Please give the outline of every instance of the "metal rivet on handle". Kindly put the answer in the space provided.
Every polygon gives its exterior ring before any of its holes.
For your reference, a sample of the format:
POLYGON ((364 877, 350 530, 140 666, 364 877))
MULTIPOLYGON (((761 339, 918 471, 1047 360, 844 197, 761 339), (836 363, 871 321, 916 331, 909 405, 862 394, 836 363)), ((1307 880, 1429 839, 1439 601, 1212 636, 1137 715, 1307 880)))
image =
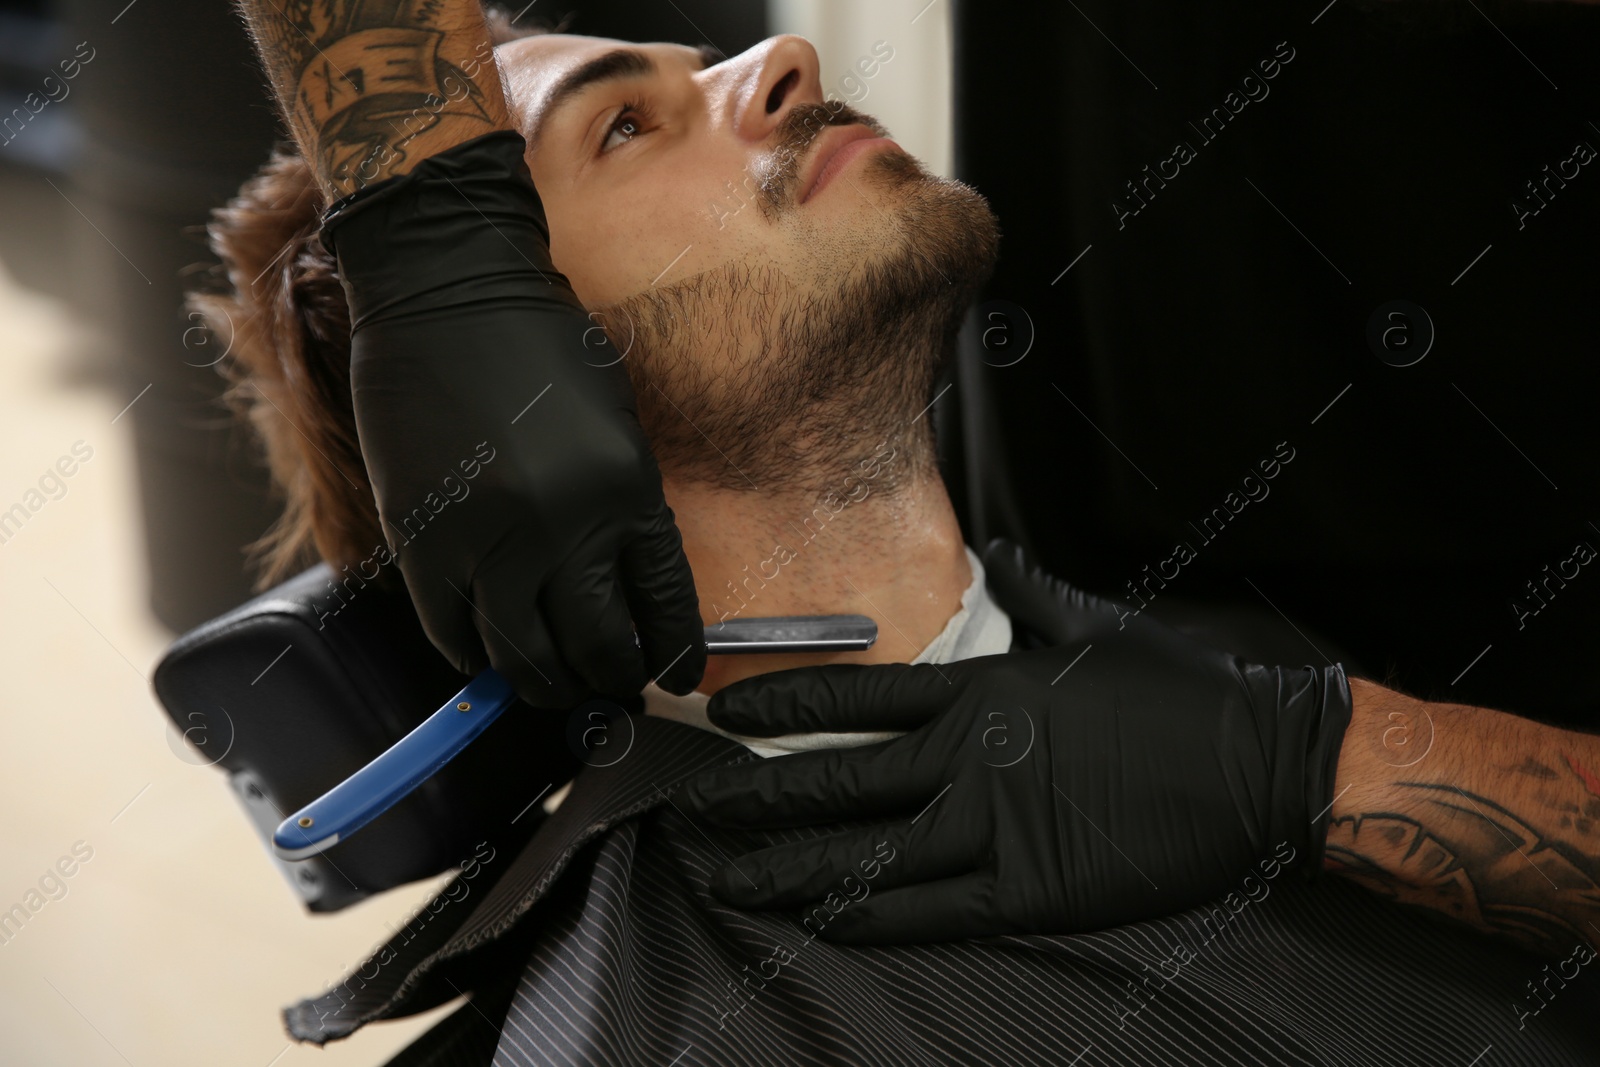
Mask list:
POLYGON ((313 824, 313 818, 309 817, 301 817, 298 821, 298 825, 303 828, 310 828, 313 824))
POLYGON ((458 711, 465 712, 471 710, 471 705, 469 702, 463 701, 457 704, 458 711))

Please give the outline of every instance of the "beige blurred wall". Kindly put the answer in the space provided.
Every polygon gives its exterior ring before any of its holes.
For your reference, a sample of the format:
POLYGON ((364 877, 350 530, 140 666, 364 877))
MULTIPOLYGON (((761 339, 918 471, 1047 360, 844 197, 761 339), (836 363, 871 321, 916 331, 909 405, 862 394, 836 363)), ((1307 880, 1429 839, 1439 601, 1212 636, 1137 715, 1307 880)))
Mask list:
POLYGON ((773 33, 795 33, 810 40, 819 53, 824 91, 832 90, 840 99, 884 122, 900 146, 921 160, 931 172, 951 176, 949 0, 767 0, 773 33), (893 59, 866 67, 877 69, 872 77, 863 77, 858 66, 863 58, 872 58, 879 42, 893 51, 893 59))
POLYGON ((374 1026, 324 1050, 289 1043, 278 1016, 280 1007, 330 985, 364 958, 445 880, 418 883, 331 916, 310 917, 281 879, 217 770, 180 759, 147 678, 171 637, 146 611, 130 424, 118 414, 133 398, 85 385, 74 356, 84 335, 64 305, 26 289, 0 265, 0 511, 18 502, 43 504, 0 545, 0 915, 18 904, 28 911, 25 924, 0 927, 0 1066, 20 1067, 282 1067, 380 1064, 445 1011, 374 1026), (71 476, 39 483, 64 455, 71 476))

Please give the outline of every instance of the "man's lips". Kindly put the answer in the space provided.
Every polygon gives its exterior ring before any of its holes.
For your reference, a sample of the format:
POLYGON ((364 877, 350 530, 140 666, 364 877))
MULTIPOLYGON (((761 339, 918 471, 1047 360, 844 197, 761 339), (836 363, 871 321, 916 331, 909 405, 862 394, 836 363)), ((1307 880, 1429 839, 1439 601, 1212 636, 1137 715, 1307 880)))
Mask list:
POLYGON ((862 124, 853 124, 847 126, 831 127, 818 137, 812 161, 807 170, 799 203, 805 203, 840 167, 834 165, 836 160, 842 163, 847 160, 839 160, 840 153, 847 146, 863 140, 884 140, 871 128, 862 124))

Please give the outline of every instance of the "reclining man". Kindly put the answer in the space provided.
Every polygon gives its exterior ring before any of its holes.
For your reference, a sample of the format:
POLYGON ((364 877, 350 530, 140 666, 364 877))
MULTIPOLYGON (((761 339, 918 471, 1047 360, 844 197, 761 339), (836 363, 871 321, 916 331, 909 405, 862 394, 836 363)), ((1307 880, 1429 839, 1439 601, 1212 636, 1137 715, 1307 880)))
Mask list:
MULTIPOLYGON (((538 34, 500 45, 514 134, 502 132, 497 81, 432 97, 463 134, 384 183, 396 146, 374 154, 361 122, 406 123, 407 109, 339 110, 340 93, 361 94, 355 48, 334 49, 294 71, 296 114, 339 118, 296 133, 318 172, 294 155, 276 159, 213 230, 239 295, 207 304, 238 327, 239 372, 291 505, 273 551, 285 569, 310 545, 337 567, 367 557, 386 538, 363 465, 348 390, 377 392, 427 345, 450 344, 501 388, 517 381, 517 345, 542 343, 503 328, 507 307, 535 332, 553 319, 586 334, 595 308, 610 344, 591 344, 592 368, 622 358, 692 565, 704 617, 859 611, 877 619, 884 637, 871 653, 831 660, 941 665, 1088 635, 1120 657, 1173 648, 1228 671, 1236 662, 1141 618, 1119 639, 1120 614, 1053 584, 1004 550, 988 554, 988 587, 1005 591, 1010 616, 987 595, 984 564, 964 545, 935 465, 927 410, 933 373, 999 248, 996 221, 974 190, 932 177, 851 109, 822 107, 817 55, 802 39, 783 36, 726 61, 686 48, 538 34), (437 279, 406 273, 419 240, 437 256, 437 279), (322 251, 316 229, 328 192, 361 190, 331 211, 322 251), (748 198, 730 206, 723 182, 749 171, 748 198), (477 257, 485 264, 467 295, 453 288, 477 257)), ((762 753, 879 741, 804 733, 746 746, 712 728, 703 697, 754 673, 796 664, 751 658, 713 663, 697 694, 678 695, 617 670, 618 697, 645 691, 646 717, 619 720, 629 739, 620 758, 593 761, 524 851, 505 860, 469 906, 446 908, 417 939, 395 940, 337 989, 288 1010, 291 1033, 319 1043, 474 989, 476 998, 401 1059, 421 1063, 447 1045, 457 1062, 534 1063, 1096 1062, 1253 1062, 1470 1060, 1491 1044, 1513 1063, 1583 1063, 1578 993, 1556 998, 1537 962, 1469 933, 1424 923, 1349 884, 1280 876, 1320 865, 1334 759, 1351 704, 1343 669, 1246 671, 1294 694, 1298 766, 1281 765, 1298 817, 1264 832, 1234 891, 1203 907, 1089 933, 849 950, 829 943, 896 869, 923 859, 885 839, 855 857, 849 875, 801 918, 723 907, 709 887, 734 854, 815 839, 816 831, 722 829, 692 817, 671 795, 690 776, 762 753)), ((484 439, 515 463, 517 433, 595 399, 580 367, 545 393, 507 393, 504 424, 461 427, 464 461, 484 439)), ((495 627, 495 606, 457 591, 489 639, 508 642, 555 691, 578 691, 534 646, 554 643, 583 660, 585 634, 557 632, 514 641, 495 627)), ((289 40, 265 6, 251 16, 270 63, 289 40)), ((447 29, 459 63, 471 62, 471 25, 447 29)), ((403 23, 384 49, 433 38, 403 23)), ((494 492, 495 460, 482 461, 474 492, 494 492)), ((438 405, 448 412, 456 381, 443 376, 438 405)))

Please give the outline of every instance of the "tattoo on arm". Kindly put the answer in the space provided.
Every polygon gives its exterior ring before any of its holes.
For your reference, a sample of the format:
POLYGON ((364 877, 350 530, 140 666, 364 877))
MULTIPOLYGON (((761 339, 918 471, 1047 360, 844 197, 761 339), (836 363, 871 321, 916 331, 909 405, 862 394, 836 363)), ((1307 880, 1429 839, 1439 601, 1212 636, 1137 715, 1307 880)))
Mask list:
MULTIPOLYGON (((1553 767, 1528 754, 1519 765, 1487 769, 1487 775, 1461 777, 1475 786, 1472 790, 1442 781, 1397 780, 1386 784, 1393 809, 1338 814, 1329 826, 1325 866, 1401 904, 1432 910, 1550 957, 1566 956, 1577 942, 1600 946, 1600 781, 1573 752, 1561 751, 1566 766, 1553 767)), ((1489 746, 1481 746, 1480 757, 1492 761, 1489 746)))
POLYGON ((277 95, 304 155, 313 162, 326 191, 339 197, 367 184, 405 172, 428 155, 508 124, 503 94, 483 18, 476 0, 239 0, 277 95))

